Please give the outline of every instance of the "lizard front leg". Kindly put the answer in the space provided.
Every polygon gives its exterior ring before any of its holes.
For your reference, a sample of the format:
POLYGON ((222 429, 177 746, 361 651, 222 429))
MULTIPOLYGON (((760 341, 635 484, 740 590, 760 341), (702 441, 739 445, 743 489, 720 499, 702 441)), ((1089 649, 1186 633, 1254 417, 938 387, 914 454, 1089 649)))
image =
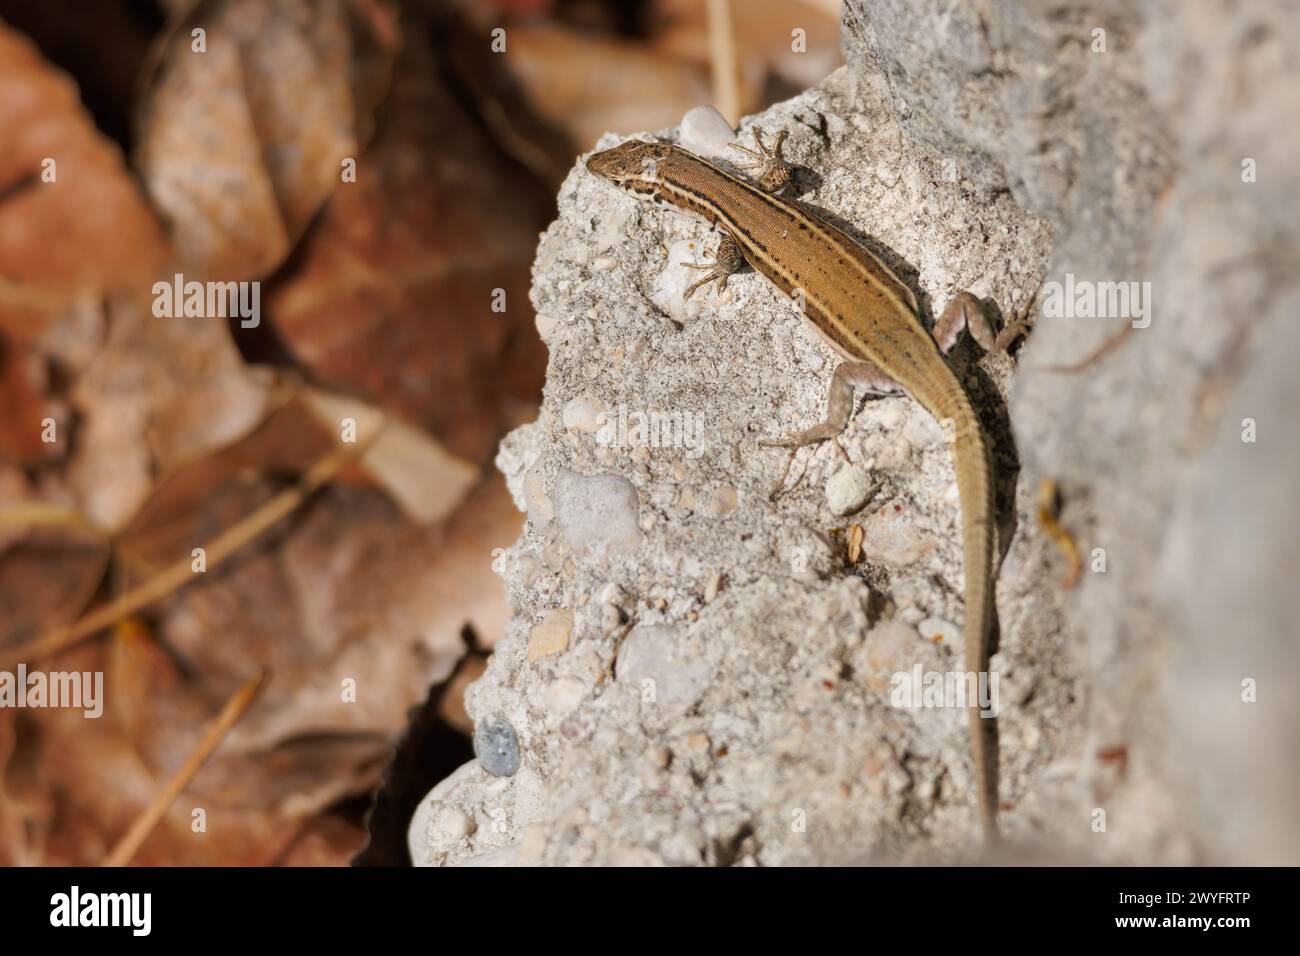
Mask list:
POLYGON ((791 168, 782 155, 782 146, 789 133, 785 130, 779 131, 773 147, 769 148, 762 138, 762 130, 758 127, 753 127, 753 136, 757 150, 753 150, 738 144, 729 144, 730 147, 751 157, 751 162, 746 163, 745 168, 756 172, 759 185, 764 191, 773 194, 780 193, 789 184, 791 177, 791 168))
POLYGON ((688 301, 696 289, 713 281, 719 281, 719 291, 726 290, 728 278, 744 268, 745 260, 739 245, 731 235, 724 233, 716 251, 714 261, 702 263, 694 263, 684 262, 679 265, 694 269, 709 269, 709 273, 686 289, 683 296, 683 302, 688 301))
MULTIPOLYGON (((732 147, 758 160, 759 186, 766 192, 777 194, 790 182, 791 170, 780 152, 788 133, 784 130, 779 132, 773 147, 769 149, 762 139, 762 131, 755 126, 753 133, 758 153, 735 143, 732 147)), ((688 287, 683 296, 684 303, 700 287, 714 281, 719 281, 719 291, 725 291, 729 277, 742 269, 745 263, 744 254, 732 235, 724 233, 712 262, 700 263, 680 263, 689 268, 710 270, 708 274, 688 287)))

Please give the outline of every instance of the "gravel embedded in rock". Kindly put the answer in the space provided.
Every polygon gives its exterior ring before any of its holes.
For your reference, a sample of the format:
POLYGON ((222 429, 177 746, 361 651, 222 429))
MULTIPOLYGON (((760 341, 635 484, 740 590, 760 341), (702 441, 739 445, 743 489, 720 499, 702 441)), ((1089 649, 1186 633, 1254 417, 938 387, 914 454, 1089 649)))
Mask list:
POLYGON ((727 146, 736 139, 734 130, 724 117, 715 108, 708 106, 699 106, 687 111, 683 117, 680 128, 680 142, 683 147, 699 155, 710 157, 727 156, 727 146))
POLYGON ((566 430, 584 433, 593 433, 598 431, 604 423, 608 414, 608 409, 604 402, 585 394, 571 399, 565 406, 562 413, 562 423, 566 430))
POLYGON ((554 513, 567 542, 574 551, 586 556, 599 557, 635 551, 641 540, 639 521, 639 501, 635 487, 624 477, 611 474, 581 475, 565 470, 557 476, 553 497, 554 513))
POLYGON ((849 464, 842 467, 827 481, 825 489, 827 503, 832 513, 838 516, 848 515, 860 509, 866 501, 871 490, 870 479, 865 470, 858 466, 849 464))
POLYGON ((527 654, 529 662, 567 651, 574 622, 574 612, 570 609, 561 608, 548 611, 540 622, 534 626, 529 636, 527 654))
POLYGON ((459 807, 443 806, 431 822, 430 827, 430 836, 437 847, 444 848, 473 833, 476 828, 475 821, 459 807))
POLYGON ((883 563, 895 567, 909 566, 934 550, 936 546, 935 540, 918 529, 916 513, 910 506, 900 501, 890 501, 872 513, 863 521, 864 535, 863 553, 868 561, 883 563))
POLYGON ((486 772, 495 776, 506 777, 514 776, 520 766, 520 755, 517 737, 514 729, 510 723, 502 717, 494 716, 479 722, 475 729, 473 744, 476 757, 480 765, 486 772))
POLYGON ((712 675, 711 669, 704 661, 688 663, 677 628, 655 625, 642 625, 633 629, 623 642, 616 662, 616 680, 650 690, 653 695, 653 705, 667 716, 687 711, 704 692, 712 675), (647 679, 654 683, 646 686, 647 679))
POLYGON ((735 489, 727 486, 722 486, 713 489, 706 495, 701 504, 701 512, 714 517, 721 517, 735 510, 738 502, 738 495, 735 489))

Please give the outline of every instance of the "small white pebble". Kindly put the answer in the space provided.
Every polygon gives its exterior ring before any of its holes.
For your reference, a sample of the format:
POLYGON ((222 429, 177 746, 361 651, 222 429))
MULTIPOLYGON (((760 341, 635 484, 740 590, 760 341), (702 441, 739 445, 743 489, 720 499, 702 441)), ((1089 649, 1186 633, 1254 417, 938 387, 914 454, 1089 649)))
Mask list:
POLYGON ((535 325, 540 338, 545 342, 549 342, 552 334, 558 324, 557 317, 542 312, 538 312, 535 317, 535 325))
POLYGON ((547 689, 546 696, 548 709, 555 715, 565 715, 574 710, 582 700, 585 695, 585 686, 580 680, 570 677, 556 679, 547 689))
POLYGON ((555 518, 569 547, 579 554, 597 558, 634 552, 640 543, 640 534, 638 530, 639 498, 636 489, 627 479, 615 474, 601 474, 585 476, 562 470, 557 476, 552 497, 555 509, 555 518))
POLYGON ((708 106, 699 106, 690 110, 683 116, 680 126, 680 145, 687 150, 706 157, 715 157, 724 155, 728 144, 735 141, 735 133, 725 118, 715 108, 708 106))
POLYGON ((833 514, 841 516, 855 512, 862 507, 871 491, 870 479, 865 470, 856 465, 844 465, 826 482, 825 493, 828 506, 833 514))
POLYGON ((473 833, 476 828, 475 820, 458 808, 445 806, 432 823, 430 829, 431 835, 439 846, 444 848, 473 833))
POLYGON ((898 427, 902 421, 903 416, 902 403, 895 401, 881 401, 874 406, 876 420, 885 430, 892 430, 898 427))
POLYGON ((914 449, 923 449, 945 443, 945 437, 942 427, 930 415, 918 414, 910 417, 903 429, 903 436, 914 449))
POLYGON ((608 414, 608 409, 604 402, 584 393, 572 399, 565 406, 562 413, 562 424, 566 430, 587 433, 597 432, 604 423, 608 414))
POLYGON ((896 618, 906 624, 912 626, 918 625, 924 618, 924 612, 920 609, 914 606, 909 606, 898 611, 896 618))
POLYGON ((531 587, 537 580, 542 570, 541 564, 532 554, 522 556, 518 559, 515 565, 517 572, 517 582, 524 587, 531 587))

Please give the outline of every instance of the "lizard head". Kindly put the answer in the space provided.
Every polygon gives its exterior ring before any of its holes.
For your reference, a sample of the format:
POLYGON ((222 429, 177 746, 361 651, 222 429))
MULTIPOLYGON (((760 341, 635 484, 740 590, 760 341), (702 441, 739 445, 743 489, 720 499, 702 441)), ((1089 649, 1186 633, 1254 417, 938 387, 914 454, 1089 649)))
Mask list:
POLYGON ((591 155, 586 162, 587 169, 629 191, 645 193, 654 191, 658 184, 660 171, 672 154, 673 147, 667 144, 630 140, 615 147, 591 155))

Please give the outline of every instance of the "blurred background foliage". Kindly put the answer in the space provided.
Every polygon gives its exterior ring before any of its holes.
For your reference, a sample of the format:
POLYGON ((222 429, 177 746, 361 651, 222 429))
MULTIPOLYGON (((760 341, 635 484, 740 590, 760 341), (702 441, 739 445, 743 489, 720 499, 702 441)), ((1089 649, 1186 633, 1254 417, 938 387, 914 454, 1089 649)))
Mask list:
POLYGON ((547 359, 528 300, 530 260, 563 176, 604 131, 627 133, 673 126, 689 108, 711 102, 733 121, 818 81, 839 64, 838 0, 105 0, 0 0, 0 667, 105 673, 105 714, 89 720, 78 710, 0 708, 0 862, 8 864, 338 864, 362 853, 364 863, 402 862, 407 805, 471 754, 461 696, 509 617, 491 553, 512 543, 523 521, 491 464, 500 437, 535 415, 547 359), (156 315, 154 282, 260 282, 260 321, 156 315), (233 727, 196 775, 191 772, 209 724, 230 700, 240 701, 233 727), (359 442, 340 456, 340 422, 355 421, 359 442), (185 786, 173 802, 162 791, 173 778, 185 786))

